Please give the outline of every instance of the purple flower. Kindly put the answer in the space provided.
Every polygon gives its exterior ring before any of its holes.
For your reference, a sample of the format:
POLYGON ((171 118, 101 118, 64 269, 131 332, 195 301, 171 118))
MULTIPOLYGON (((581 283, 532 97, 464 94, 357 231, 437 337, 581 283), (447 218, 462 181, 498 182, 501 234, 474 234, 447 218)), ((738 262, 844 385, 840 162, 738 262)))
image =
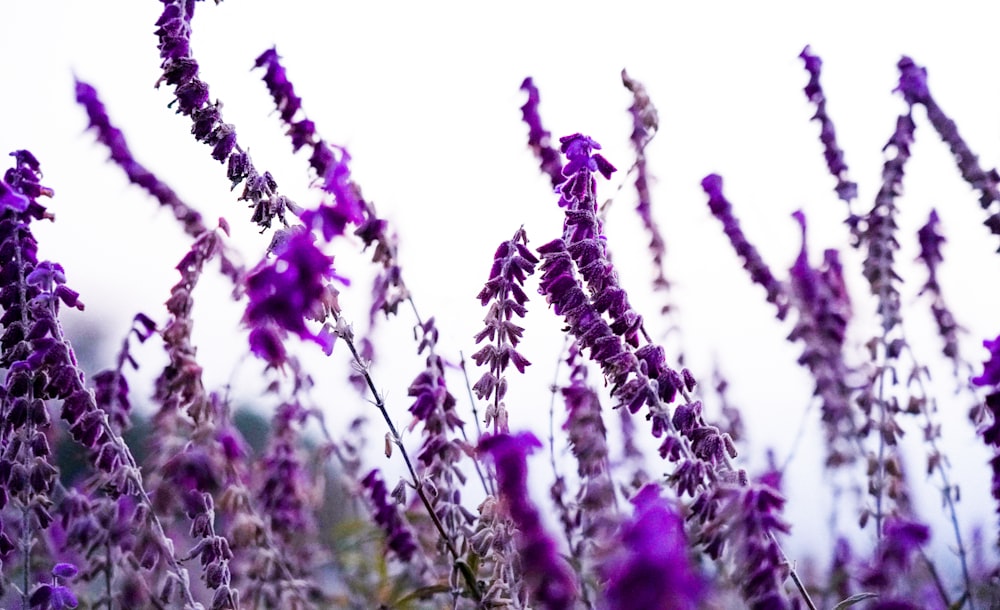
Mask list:
MULTIPOLYGON (((980 206, 987 211, 993 203, 1000 200, 1000 173, 995 169, 986 170, 981 167, 978 158, 958 132, 957 125, 944 112, 931 95, 928 86, 926 69, 916 65, 911 58, 903 56, 897 64, 901 76, 896 90, 901 92, 909 105, 920 104, 925 106, 928 118, 942 139, 949 147, 955 159, 962 176, 971 186, 980 192, 980 206)), ((984 223, 996 235, 1000 235, 1000 214, 992 213, 984 223)))
MULTIPOLYGON (((655 275, 653 283, 654 290, 669 291, 670 285, 665 273, 664 262, 666 254, 666 246, 660 227, 652 215, 648 173, 645 150, 658 129, 658 114, 642 83, 630 77, 623 68, 621 75, 624 86, 633 93, 633 102, 629 108, 633 123, 633 130, 630 137, 636 156, 635 169, 636 175, 634 183, 638 197, 636 209, 650 238, 649 248, 652 258, 655 275)), ((667 313, 673 309, 668 303, 660 312, 667 313)))
POLYGON ((521 433, 516 435, 502 434, 484 437, 478 448, 479 453, 489 455, 495 466, 499 497, 505 503, 511 519, 520 531, 517 542, 522 565, 522 577, 529 589, 533 603, 549 610, 562 610, 571 608, 576 595, 576 582, 564 560, 560 557, 553 540, 544 529, 537 509, 529 498, 527 482, 527 455, 542 445, 531 433, 521 433))
POLYGON ((389 504, 387 489, 378 470, 372 470, 361 481, 362 485, 368 489, 371 502, 375 507, 374 517, 376 522, 383 530, 387 538, 387 543, 390 549, 404 562, 409 562, 418 547, 399 512, 397 506, 389 504))
POLYGON ((526 77, 520 88, 528 94, 527 102, 521 107, 523 121, 529 126, 528 144, 540 162, 542 172, 548 175, 554 188, 563 182, 562 167, 558 150, 551 146, 551 133, 543 128, 538 108, 540 100, 539 92, 531 77, 526 77))
POLYGON ((757 483, 739 485, 718 485, 702 493, 692 506, 689 519, 695 519, 702 523, 698 542, 703 545, 710 556, 717 558, 729 547, 729 556, 739 577, 742 595, 748 606, 755 610, 777 610, 791 608, 782 584, 788 573, 788 566, 783 554, 773 536, 780 532, 788 533, 789 527, 780 514, 786 500, 778 491, 766 485, 757 483))
POLYGON ((1000 386, 1000 335, 996 339, 983 341, 983 345, 989 352, 989 356, 983 365, 983 373, 971 379, 975 385, 980 386, 993 387, 1000 386))
POLYGON ((93 86, 76 79, 76 101, 83 107, 87 114, 90 128, 96 132, 98 141, 108 147, 113 161, 124 170, 130 182, 143 188, 156 199, 162 206, 169 207, 190 236, 197 236, 206 230, 200 214, 180 199, 173 190, 137 161, 133 156, 122 132, 112 124, 105 108, 93 86))
POLYGON ((863 245, 867 251, 863 266, 863 272, 871 287, 871 292, 879 298, 879 309, 882 319, 882 327, 887 332, 901 322, 900 296, 896 285, 899 279, 894 270, 894 253, 900 247, 895 236, 897 226, 895 217, 899 211, 895 200, 901 192, 905 165, 910 157, 910 146, 914 140, 915 125, 910 114, 898 116, 895 131, 884 148, 886 156, 882 173, 882 185, 876 197, 874 206, 865 218, 867 226, 861 235, 863 245))
POLYGON ((502 400, 506 391, 506 381, 504 373, 511 362, 522 374, 529 363, 516 349, 525 329, 511 321, 514 316, 523 318, 526 312, 525 304, 528 298, 522 287, 527 276, 533 274, 538 260, 527 247, 527 238, 522 226, 512 239, 501 244, 497 249, 489 278, 478 297, 484 307, 492 301, 485 321, 486 327, 475 336, 476 344, 489 338, 489 343, 472 356, 478 365, 488 364, 489 369, 476 383, 473 389, 480 399, 494 399, 486 415, 486 425, 494 422, 494 432, 507 432, 507 415, 502 400))
MULTIPOLYGON (((837 179, 837 185, 835 189, 839 197, 848 204, 857 197, 857 184, 848 179, 848 167, 844 159, 844 153, 837 143, 834 125, 826 109, 826 98, 820 83, 820 72, 823 61, 817 56, 812 54, 808 45, 802 50, 799 56, 803 61, 810 76, 809 82, 803 90, 811 103, 815 104, 816 111, 812 118, 820 123, 821 127, 820 140, 824 147, 824 155, 829 172, 837 179)), ((848 221, 853 232, 856 228, 857 220, 852 213, 848 221)))
POLYGON ((914 61, 909 57, 903 56, 897 64, 900 74, 899 81, 895 91, 902 93, 907 103, 911 105, 919 103, 926 103, 930 96, 927 81, 927 72, 925 68, 916 65, 914 61))
POLYGON ((752 280, 765 288, 768 301, 778 308, 777 317, 783 321, 788 311, 788 296, 783 285, 775 277, 755 247, 750 243, 740 227, 739 221, 734 214, 732 206, 722 193, 723 178, 716 174, 710 174, 701 181, 702 189, 710 196, 708 204, 712 214, 722 222, 724 232, 738 255, 744 260, 744 267, 750 274, 752 280))
POLYGON ((608 610, 653 610, 668 608, 680 610, 698 608, 705 591, 705 583, 691 565, 687 554, 688 544, 685 536, 683 520, 661 496, 657 484, 647 484, 630 501, 636 507, 632 518, 622 526, 612 554, 599 568, 605 579, 605 599, 608 610))
MULTIPOLYGON (((310 331, 306 325, 306 319, 325 319, 325 312, 335 305, 335 297, 327 281, 333 278, 347 284, 347 279, 337 276, 332 267, 333 258, 326 255, 319 249, 310 233, 296 230, 288 239, 278 243, 274 249, 275 259, 262 261, 247 277, 246 288, 249 301, 243 320, 252 329, 260 329, 272 325, 318 344, 325 349, 331 347, 327 336, 310 331)), ((251 346, 256 354, 266 356, 269 362, 280 351, 275 348, 273 331, 262 330, 252 335, 251 346)))
POLYGON ((351 180, 349 167, 350 157, 346 149, 330 145, 318 137, 313 122, 305 118, 293 123, 293 118, 301 110, 302 100, 295 92, 275 48, 271 47, 256 59, 255 67, 266 70, 263 78, 282 120, 288 125, 294 152, 307 144, 313 148, 309 163, 315 171, 322 189, 333 196, 334 203, 321 205, 318 209, 302 212, 301 219, 309 229, 319 229, 325 240, 329 242, 336 236, 343 235, 348 224, 361 225, 365 220, 366 205, 360 194, 360 190, 351 180))
POLYGON ((865 587, 873 587, 883 591, 892 589, 898 578, 907 572, 911 562, 919 551, 930 539, 930 528, 921 523, 891 516, 885 521, 879 546, 875 554, 874 564, 869 567, 860 580, 865 587))
POLYGON ((852 389, 847 382, 852 372, 846 362, 843 354, 847 323, 851 316, 851 305, 844 285, 838 256, 836 250, 827 250, 823 268, 813 268, 809 261, 806 237, 806 217, 800 210, 793 214, 802 231, 802 244, 799 255, 789 273, 789 287, 798 316, 788 341, 802 341, 804 349, 798 363, 808 368, 815 381, 814 394, 822 399, 822 423, 826 433, 827 451, 827 465, 834 467, 853 461, 857 456, 857 448, 853 440, 857 432, 852 402, 852 389))
POLYGON ((932 209, 927 222, 918 231, 918 239, 920 246, 920 252, 917 258, 928 269, 928 278, 921 289, 920 293, 929 292, 932 298, 931 309, 939 335, 944 341, 943 353, 953 361, 957 370, 959 363, 958 325, 950 309, 945 302, 937 277, 937 267, 943 260, 941 246, 946 240, 939 232, 939 218, 936 210, 932 209))

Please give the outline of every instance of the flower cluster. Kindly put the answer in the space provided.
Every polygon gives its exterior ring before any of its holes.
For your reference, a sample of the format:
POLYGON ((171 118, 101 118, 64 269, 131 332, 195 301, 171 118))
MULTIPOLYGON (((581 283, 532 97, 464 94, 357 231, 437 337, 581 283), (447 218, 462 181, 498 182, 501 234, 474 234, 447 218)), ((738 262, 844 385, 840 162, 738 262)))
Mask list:
POLYGON ((600 567, 607 581, 605 596, 608 610, 674 608, 681 610, 699 608, 704 595, 705 583, 693 568, 684 550, 687 545, 682 519, 661 496, 657 486, 651 484, 642 488, 630 501, 636 509, 632 518, 621 527, 620 543, 600 567))
POLYGON ((513 364, 522 374, 529 363, 516 349, 524 329, 513 322, 512 317, 523 318, 527 310, 525 306, 528 298, 522 287, 528 275, 532 275, 538 260, 527 247, 527 236, 522 226, 510 240, 502 243, 497 249, 488 281, 478 296, 483 306, 490 305, 485 321, 485 328, 476 335, 476 344, 488 338, 490 342, 472 356, 478 365, 488 364, 489 370, 481 376, 473 388, 479 398, 493 401, 486 413, 486 426, 493 422, 494 433, 508 432, 506 407, 503 402, 507 387, 507 380, 503 375, 509 364, 513 364))
POLYGON ((534 153, 540 164, 542 172, 549 176, 554 189, 563 182, 562 165, 558 150, 551 146, 551 133, 542 126, 541 118, 539 112, 540 94, 531 77, 527 77, 521 84, 521 90, 528 94, 528 99, 521 108, 523 121, 529 126, 528 144, 534 153))
MULTIPOLYGON (((848 204, 857 197, 857 184, 848 178, 848 167, 844 159, 844 153, 837 143, 835 128, 826 108, 827 100, 820 82, 820 76, 822 64, 821 58, 813 54, 807 44, 799 55, 803 61, 810 78, 804 89, 807 99, 816 106, 816 111, 812 119, 818 121, 821 127, 820 140, 824 147, 824 156, 829 172, 838 180, 835 190, 840 198, 848 204)), ((856 225, 857 219, 852 216, 849 222, 852 228, 856 225)))
POLYGON ((284 212, 288 207, 295 208, 294 204, 277 192, 277 183, 269 172, 259 173, 247 152, 239 147, 234 124, 223 122, 220 102, 210 103, 209 85, 199 77, 199 63, 191 51, 190 42, 196 0, 161 0, 165 8, 156 22, 162 73, 160 82, 173 86, 177 112, 189 116, 193 124, 191 132, 196 140, 212 147, 212 157, 222 163, 228 163, 227 174, 234 188, 245 181, 244 189, 239 199, 248 202, 253 211, 252 220, 264 230, 270 228, 276 218, 285 224, 284 212))
POLYGON ((753 281, 765 288, 767 301, 776 306, 778 318, 783 320, 786 316, 789 308, 787 291, 783 285, 773 274, 757 250, 743 233, 738 219, 733 212, 732 205, 723 194, 723 178, 717 174, 711 174, 702 179, 701 186, 709 197, 708 205, 713 215, 722 222, 724 231, 736 252, 744 262, 744 266, 753 281))
POLYGON ((539 606, 548 610, 565 610, 572 607, 577 585, 568 567, 558 553, 554 542, 544 529, 538 510, 531 501, 528 492, 527 469, 527 456, 536 448, 541 447, 541 443, 529 432, 515 435, 501 434, 485 437, 480 443, 478 450, 492 459, 495 469, 499 496, 519 533, 517 544, 522 563, 521 577, 531 593, 531 597, 539 606))

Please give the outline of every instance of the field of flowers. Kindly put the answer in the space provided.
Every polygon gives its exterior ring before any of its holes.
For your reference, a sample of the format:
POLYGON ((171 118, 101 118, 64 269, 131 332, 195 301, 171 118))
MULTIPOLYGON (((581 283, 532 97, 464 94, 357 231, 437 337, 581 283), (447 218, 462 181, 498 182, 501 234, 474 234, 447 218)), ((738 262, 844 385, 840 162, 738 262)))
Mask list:
MULTIPOLYGON (((902 55, 896 66, 900 115, 887 127, 878 183, 861 187, 837 136, 836 92, 823 89, 823 61, 808 45, 799 53, 805 98, 828 176, 818 187, 839 200, 843 247, 812 248, 810 216, 800 208, 788 223, 802 236, 789 269, 768 262, 764 240, 740 219, 752 215, 717 173, 701 176, 700 195, 727 244, 725 257, 768 308, 767 315, 796 355, 784 364, 756 363, 782 393, 782 366, 809 380, 800 410, 774 423, 788 443, 762 449, 744 425, 754 411, 728 392, 726 371, 687 364, 686 347, 696 342, 678 311, 675 269, 700 263, 677 260, 652 187, 659 169, 648 154, 669 100, 653 100, 639 76, 621 70, 631 145, 627 158, 611 158, 590 134, 549 132, 542 83, 527 75, 517 92, 528 181, 545 176, 534 202, 551 208, 562 226, 547 234, 500 210, 486 209, 477 222, 509 226, 482 268, 479 292, 454 306, 478 309, 484 322, 474 335, 453 346, 448 311, 425 311, 401 245, 408 235, 366 197, 346 145, 324 139, 325 126, 306 111, 324 101, 302 98, 298 74, 272 46, 248 61, 273 112, 256 120, 277 125, 304 178, 290 189, 258 161, 228 113, 245 100, 219 100, 191 42, 197 14, 214 8, 196 0, 165 0, 154 30, 161 70, 150 80, 170 105, 141 111, 191 132, 205 166, 228 191, 227 206, 195 205, 132 152, 133 134, 119 128, 96 83, 75 77, 75 98, 96 158, 105 157, 171 226, 134 231, 174 231, 186 241, 163 310, 129 313, 125 337, 107 336, 108 320, 93 315, 63 265, 39 256, 62 197, 49 187, 46 159, 30 147, 12 151, 0 190, 0 608, 78 608, 431 608, 592 609, 743 608, 1000 608, 996 515, 1000 501, 1000 335, 969 338, 941 277, 948 264, 942 209, 907 222, 905 187, 918 136, 950 151, 947 170, 968 184, 967 198, 947 205, 976 209, 981 225, 956 230, 989 238, 984 261, 1000 235, 1000 174, 979 157, 934 90, 933 71, 902 55), (195 325, 217 325, 226 311, 240 319, 240 343, 222 346, 254 379, 252 398, 208 377, 195 325), (810 450, 822 457, 810 482, 823 492, 805 502, 829 524, 825 533, 802 532, 785 513, 787 499, 806 493, 788 473, 810 450), (524 348, 533 332, 557 338, 551 387, 526 397, 524 375, 549 355, 524 348), (251 262, 231 235, 249 219, 266 254, 251 262), (606 230, 610 212, 626 208, 641 232, 621 241, 606 230), (330 407, 347 399, 365 403, 363 415, 336 422, 330 407), (959 456, 943 438, 958 428, 972 442, 959 456), (642 251, 643 272, 619 264, 627 249, 642 251), (418 355, 414 369, 383 365, 401 352, 418 355), (984 507, 990 521, 968 521, 967 506, 984 507), (901 252, 913 250, 917 263, 902 274, 901 252), (141 375, 153 376, 149 393, 135 391, 141 375), (206 309, 204 299, 225 300, 227 309, 206 309), (106 344, 115 344, 113 359, 100 361, 106 344)), ((449 234, 475 234, 478 227, 441 217, 426 247, 446 247, 449 234)), ((448 160, 423 156, 419 141, 403 143, 416 162, 446 177, 448 160)), ((989 302, 998 285, 979 268, 967 272, 989 302)), ((520 179, 482 166, 475 187, 520 179)), ((468 128, 465 154, 491 146, 468 128)), ((99 258, 101 235, 87 235, 95 246, 73 254, 99 258)), ((92 263, 114 276, 114 260, 92 263)))

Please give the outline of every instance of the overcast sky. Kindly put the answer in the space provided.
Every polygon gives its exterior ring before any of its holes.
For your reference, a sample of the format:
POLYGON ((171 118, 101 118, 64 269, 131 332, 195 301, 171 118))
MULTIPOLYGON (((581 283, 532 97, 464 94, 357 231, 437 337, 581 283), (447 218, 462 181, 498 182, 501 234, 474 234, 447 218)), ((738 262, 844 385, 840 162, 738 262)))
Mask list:
MULTIPOLYGON (((800 350, 783 340, 790 327, 777 324, 760 288, 752 286, 707 208, 699 183, 707 173, 720 173, 745 231, 781 278, 798 252, 798 232, 790 214, 801 207, 809 218, 814 262, 825 247, 845 247, 844 206, 836 199, 802 89, 808 78, 797 55, 807 43, 824 61, 823 82, 852 178, 860 184, 860 209, 868 209, 878 189, 883 147, 905 105, 893 92, 899 56, 906 53, 928 69, 932 92, 988 168, 1000 163, 1000 93, 994 36, 1000 6, 990 2, 938 4, 915 2, 839 2, 836 10, 809 8, 813 3, 690 3, 508 2, 486 8, 471 2, 332 2, 234 0, 196 5, 192 47, 211 90, 258 166, 274 173, 283 192, 305 206, 316 205, 305 156, 293 156, 252 60, 275 44, 308 112, 326 139, 349 147, 355 179, 399 234, 405 278, 424 317, 437 316, 446 355, 469 354, 484 312, 475 302, 497 244, 523 224, 535 246, 559 235, 562 222, 555 198, 526 147, 519 84, 529 74, 540 88, 542 119, 555 136, 583 131, 604 145, 604 156, 624 171, 631 164, 629 94, 621 85, 621 68, 645 84, 659 112, 661 130, 648 149, 655 213, 668 242, 668 267, 690 367, 707 384, 716 361, 731 381, 732 400, 745 409, 752 439, 747 465, 761 465, 765 447, 787 456, 809 400, 810 382, 794 362, 800 350)), ((137 157, 209 218, 225 215, 248 264, 258 260, 267 244, 229 188, 223 170, 189 134, 189 122, 168 109, 170 91, 155 88, 159 62, 153 30, 162 5, 151 0, 83 1, 9 2, 0 26, 0 149, 34 151, 56 196, 50 203, 58 222, 38 229, 42 255, 61 262, 89 308, 83 319, 118 343, 135 311, 163 320, 162 304, 177 276, 170 270, 190 244, 169 216, 107 164, 73 99, 73 74, 95 85, 137 157)), ((915 232, 936 206, 948 240, 941 283, 967 333, 966 356, 981 362, 980 341, 1000 333, 1000 261, 975 196, 960 178, 946 148, 918 109, 916 138, 900 215, 905 306, 914 310, 911 337, 928 354, 936 350, 915 294, 924 275, 909 263, 916 254, 915 232)), ((625 283, 656 332, 666 328, 654 315, 661 300, 647 297, 650 272, 630 185, 623 171, 599 185, 601 196, 616 199, 607 223, 608 241, 625 283)), ((510 404, 512 427, 542 426, 558 348, 557 326, 540 297, 532 301, 524 352, 536 364, 523 380, 511 380, 533 404, 510 404)), ((225 305, 225 285, 218 281, 198 296, 206 305, 197 336, 210 386, 260 371, 252 364, 236 365, 240 308, 225 305)), ((941 405, 955 470, 970 473, 963 511, 992 524, 983 484, 983 453, 964 449, 977 443, 964 417, 968 399, 941 405)), ((381 384, 404 422, 406 384, 416 372, 409 335, 412 317, 407 313, 385 328, 381 384)), ((368 290, 356 244, 342 242, 333 249, 344 270, 361 278, 342 300, 362 328, 368 290)), ((873 320, 855 253, 844 253, 860 319, 873 320)), ((790 475, 807 486, 820 454, 806 446, 809 459, 790 475)), ((364 406, 346 397, 331 410, 352 415, 364 406)), ((793 497, 792 521, 816 511, 793 497)), ((923 448, 916 446, 913 471, 919 483, 923 448)), ((324 363, 323 375, 340 381, 343 371, 324 363)))

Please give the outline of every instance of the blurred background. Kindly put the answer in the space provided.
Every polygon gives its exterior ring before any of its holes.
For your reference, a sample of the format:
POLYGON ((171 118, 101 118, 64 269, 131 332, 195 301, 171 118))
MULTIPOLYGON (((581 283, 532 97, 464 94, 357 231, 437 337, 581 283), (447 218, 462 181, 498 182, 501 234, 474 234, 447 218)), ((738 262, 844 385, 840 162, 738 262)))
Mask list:
MULTIPOLYGON (((308 114, 326 140, 348 147, 354 179, 398 234, 404 277, 422 317, 436 317, 441 353, 454 363, 471 353, 485 313, 475 298, 489 272, 494 249, 523 224, 534 246, 560 235, 562 218, 549 184, 527 147, 520 84, 529 75, 541 91, 541 118, 554 137, 582 131, 597 140, 619 172, 598 186, 601 198, 613 198, 605 230, 622 279, 652 333, 707 386, 717 368, 729 382, 728 398, 742 410, 747 430, 740 465, 759 473, 770 448, 781 463, 794 454, 787 473, 789 552, 798 557, 827 555, 828 492, 821 470, 823 452, 810 378, 796 363, 801 348, 785 341, 791 323, 777 323, 761 288, 752 285, 706 204, 699 182, 707 173, 719 173, 746 234, 781 279, 799 251, 799 233, 791 212, 806 211, 814 264, 827 247, 841 248, 857 319, 850 340, 860 346, 876 331, 875 310, 860 275, 861 255, 847 248, 846 207, 836 198, 803 88, 809 78, 797 56, 806 44, 824 59, 822 81, 852 179, 859 183, 858 211, 868 211, 879 187, 884 147, 905 104, 893 91, 903 53, 928 69, 931 91, 986 167, 1000 163, 1000 86, 994 41, 1000 6, 986 2, 955 2, 947 11, 925 2, 837 3, 835 11, 801 3, 690 3, 506 2, 501 7, 455 2, 334 2, 235 0, 197 3, 191 44, 205 80, 258 167, 272 172, 282 192, 307 208, 317 204, 305 153, 295 156, 253 62, 261 52, 275 45, 308 114), (647 149, 654 215, 667 239, 666 268, 680 333, 667 335, 668 321, 657 315, 665 297, 651 293, 652 270, 630 175, 631 94, 620 84, 622 68, 645 85, 659 113, 659 132, 647 149)), ((188 118, 173 113, 169 88, 155 89, 160 69, 154 24, 163 6, 150 0, 8 2, 0 26, 0 150, 30 149, 41 162, 57 222, 39 225, 40 256, 60 262, 88 307, 84 313, 67 312, 67 324, 95 367, 109 367, 135 312, 165 321, 164 303, 190 241, 171 216, 109 164, 74 99, 73 75, 95 86, 136 157, 209 219, 224 216, 232 228, 232 244, 252 267, 268 246, 207 147, 193 140, 188 118)), ((986 356, 980 341, 1000 333, 1000 261, 975 194, 960 177, 950 154, 920 109, 899 219, 906 334, 935 376, 943 445, 962 490, 962 527, 982 526, 996 539, 985 452, 966 416, 972 399, 960 393, 940 350, 926 302, 916 295, 926 276, 915 264, 917 230, 936 207, 947 239, 939 281, 963 329, 963 356, 978 364, 986 356)), ((195 335, 208 389, 227 389, 235 404, 270 410, 256 398, 264 384, 261 364, 246 357, 241 305, 231 300, 226 282, 210 272, 196 293, 195 335)), ((511 375, 508 405, 512 429, 531 428, 547 436, 549 397, 562 347, 559 322, 538 296, 530 302, 522 353, 534 363, 525 376, 511 375)), ((379 326, 373 374, 400 427, 408 423, 406 388, 423 365, 412 339, 413 315, 401 307, 399 316, 379 326)), ((315 395, 337 429, 361 414, 371 414, 371 463, 399 469, 381 455, 383 424, 345 381, 351 369, 342 349, 327 360, 313 345, 300 346, 318 383, 315 395)), ((366 326, 372 268, 355 239, 333 244, 339 272, 353 280, 340 302, 360 333, 366 326)), ((923 476, 924 452, 918 422, 907 422, 911 481, 929 492, 918 499, 918 511, 931 522, 939 518, 940 498, 923 476)), ((140 404, 164 359, 154 340, 136 352, 142 368, 131 380, 140 404)), ((539 487, 552 478, 543 455, 532 465, 539 487)), ((460 373, 448 380, 471 420, 460 373)), ((934 548, 946 554, 951 539, 937 528, 934 548)))

